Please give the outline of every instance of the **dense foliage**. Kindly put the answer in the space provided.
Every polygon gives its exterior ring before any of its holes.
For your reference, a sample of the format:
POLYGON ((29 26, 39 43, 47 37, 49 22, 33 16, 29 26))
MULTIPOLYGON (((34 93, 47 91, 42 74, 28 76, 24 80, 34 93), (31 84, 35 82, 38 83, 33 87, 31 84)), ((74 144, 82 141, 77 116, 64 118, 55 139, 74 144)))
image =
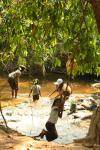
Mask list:
POLYGON ((100 73, 100 36, 98 33, 91 4, 87 1, 81 0, 36 0, 1 0, 0 3, 0 58, 1 66, 11 67, 14 63, 18 65, 19 63, 25 64, 32 67, 33 63, 45 64, 48 58, 55 65, 60 65, 60 62, 58 58, 59 53, 66 53, 72 51, 76 59, 78 66, 78 74, 91 73, 99 75, 100 73))

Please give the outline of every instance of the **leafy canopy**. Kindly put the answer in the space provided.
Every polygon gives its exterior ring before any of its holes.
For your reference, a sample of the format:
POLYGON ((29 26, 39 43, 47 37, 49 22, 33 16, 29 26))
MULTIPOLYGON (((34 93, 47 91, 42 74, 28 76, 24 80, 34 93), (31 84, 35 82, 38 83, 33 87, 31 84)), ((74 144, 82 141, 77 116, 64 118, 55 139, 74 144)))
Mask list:
POLYGON ((18 63, 31 64, 35 62, 40 62, 38 63, 44 64, 47 56, 49 55, 53 64, 60 64, 58 59, 57 54, 65 52, 66 53, 72 51, 76 59, 78 66, 78 74, 90 73, 94 73, 98 75, 100 74, 100 35, 98 34, 93 12, 91 4, 88 1, 78 0, 35 0, 1 0, 0 3, 0 57, 0 61, 2 64, 6 64, 10 61, 14 59, 14 57, 18 57, 18 63))

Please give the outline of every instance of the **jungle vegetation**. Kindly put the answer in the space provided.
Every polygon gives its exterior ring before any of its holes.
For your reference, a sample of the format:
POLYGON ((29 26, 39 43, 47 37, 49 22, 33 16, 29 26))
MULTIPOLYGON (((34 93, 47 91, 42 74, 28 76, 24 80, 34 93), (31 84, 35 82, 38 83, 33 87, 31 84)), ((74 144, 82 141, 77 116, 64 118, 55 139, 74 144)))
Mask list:
POLYGON ((100 36, 98 32, 93 10, 92 6, 90 2, 85 0, 27 0, 1 0, 0 3, 0 68, 5 70, 6 67, 9 70, 20 64, 24 64, 31 69, 35 63, 44 66, 48 59, 53 66, 60 66, 61 63, 59 59, 59 54, 71 52, 73 53, 75 58, 78 65, 78 74, 82 74, 82 75, 86 73, 100 75, 100 36))

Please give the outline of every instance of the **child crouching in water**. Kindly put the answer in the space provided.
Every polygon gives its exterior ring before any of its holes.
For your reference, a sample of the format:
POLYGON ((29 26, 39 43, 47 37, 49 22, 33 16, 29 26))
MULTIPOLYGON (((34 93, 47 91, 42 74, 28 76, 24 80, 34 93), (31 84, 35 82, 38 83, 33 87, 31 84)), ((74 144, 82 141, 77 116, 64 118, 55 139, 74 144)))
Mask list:
POLYGON ((40 80, 37 79, 33 80, 33 84, 30 91, 29 96, 29 98, 32 92, 33 95, 33 101, 39 100, 39 96, 41 96, 41 86, 39 85, 39 81, 40 80))
POLYGON ((46 130, 43 129, 41 133, 37 136, 32 137, 35 139, 37 137, 43 138, 45 134, 47 141, 52 141, 56 139, 57 137, 58 139, 58 136, 55 124, 56 124, 59 117, 60 117, 59 114, 60 110, 60 106, 61 100, 58 98, 56 98, 53 103, 51 109, 50 115, 48 120, 45 125, 46 129, 46 130))

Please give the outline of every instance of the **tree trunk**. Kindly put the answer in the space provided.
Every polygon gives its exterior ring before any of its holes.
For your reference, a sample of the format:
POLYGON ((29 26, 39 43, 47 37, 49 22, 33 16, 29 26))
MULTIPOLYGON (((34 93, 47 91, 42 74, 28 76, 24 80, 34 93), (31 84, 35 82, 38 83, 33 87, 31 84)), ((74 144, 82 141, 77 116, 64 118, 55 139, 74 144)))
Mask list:
POLYGON ((100 34, 100 0, 90 0, 93 7, 94 12, 97 25, 97 27, 100 34))
POLYGON ((98 106, 96 110, 94 112, 92 116, 89 129, 88 133, 86 137, 81 139, 76 139, 75 142, 82 142, 84 146, 89 147, 93 147, 97 145, 99 145, 100 147, 100 106, 98 106))
POLYGON ((90 125, 88 133, 86 138, 86 142, 90 143, 92 145, 96 144, 100 145, 100 106, 98 106, 96 110, 94 112, 92 116, 90 125))

